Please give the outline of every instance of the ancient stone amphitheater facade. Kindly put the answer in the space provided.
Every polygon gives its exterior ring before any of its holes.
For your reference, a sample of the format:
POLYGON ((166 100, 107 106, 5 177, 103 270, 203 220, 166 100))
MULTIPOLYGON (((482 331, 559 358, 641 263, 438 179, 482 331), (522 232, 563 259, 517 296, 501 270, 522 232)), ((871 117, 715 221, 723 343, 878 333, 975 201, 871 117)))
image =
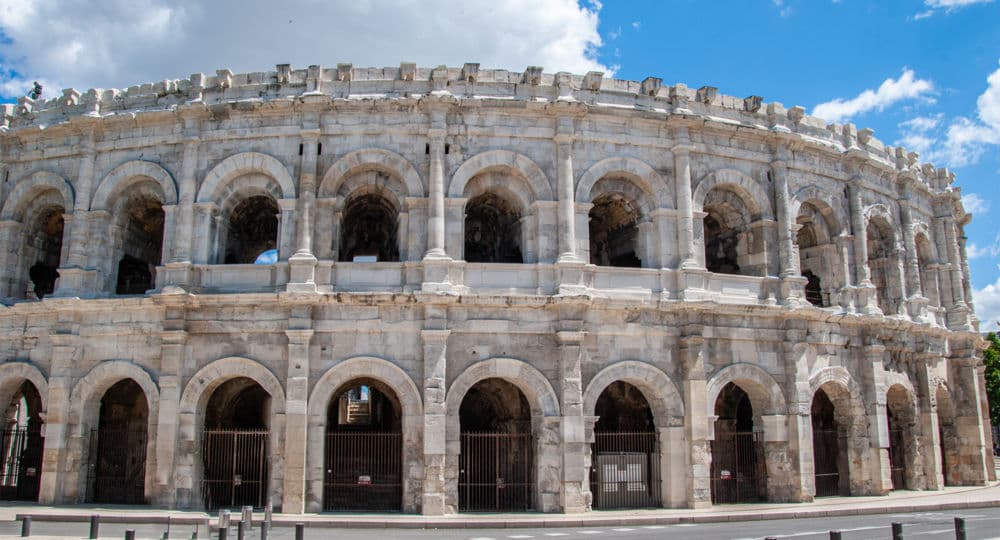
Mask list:
POLYGON ((829 125, 796 107, 726 96, 714 89, 543 72, 534 66, 521 73, 465 67, 361 69, 344 65, 240 74, 225 70, 118 90, 63 91, 59 97, 4 106, 0 133, 0 407, 4 407, 0 496, 52 503, 119 502, 186 508, 273 504, 284 511, 381 510, 437 514, 469 510, 579 511, 632 506, 697 507, 719 502, 811 500, 818 495, 860 495, 983 483, 992 478, 991 439, 963 231, 968 220, 952 175, 849 125, 829 125))

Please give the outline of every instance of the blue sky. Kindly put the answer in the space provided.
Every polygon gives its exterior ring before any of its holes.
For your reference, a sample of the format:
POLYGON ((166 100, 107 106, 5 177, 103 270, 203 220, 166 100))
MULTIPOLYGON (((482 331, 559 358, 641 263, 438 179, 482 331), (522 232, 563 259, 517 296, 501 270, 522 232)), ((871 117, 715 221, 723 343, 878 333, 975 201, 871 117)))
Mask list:
POLYGON ((650 75, 696 87, 708 84, 736 97, 754 94, 789 106, 799 105, 830 120, 871 127, 882 141, 919 151, 922 159, 955 170, 973 220, 967 230, 973 282, 980 318, 1000 321, 1000 229, 990 215, 1000 204, 996 181, 1000 173, 1000 4, 991 0, 743 0, 739 1, 661 0, 656 1, 532 0, 360 0, 348 3, 307 1, 278 3, 262 0, 101 0, 0 0, 0 98, 8 102, 28 91, 31 80, 41 80, 49 98, 65 87, 121 87, 228 67, 236 71, 272 70, 275 63, 378 66, 414 61, 424 66, 479 61, 485 67, 522 68, 541 64, 550 72, 601 69, 617 77, 640 80, 650 75))

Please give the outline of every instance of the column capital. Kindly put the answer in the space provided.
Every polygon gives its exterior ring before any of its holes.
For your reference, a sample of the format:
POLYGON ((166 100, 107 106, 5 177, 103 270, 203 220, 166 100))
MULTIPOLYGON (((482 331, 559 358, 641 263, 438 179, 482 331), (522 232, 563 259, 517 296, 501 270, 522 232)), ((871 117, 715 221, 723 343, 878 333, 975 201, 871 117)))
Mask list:
POLYGON ((582 342, 586 335, 586 332, 580 331, 558 331, 556 334, 558 340, 561 345, 578 345, 582 342))
POLYGON ((689 142, 682 142, 675 145, 671 148, 671 152, 678 156, 687 155, 692 152, 697 148, 689 142))
POLYGON ((445 343, 451 334, 451 330, 444 329, 446 330, 422 330, 421 333, 422 340, 426 343, 445 343))
POLYGON ((314 334, 314 330, 310 329, 298 329, 294 330, 286 330, 285 332, 290 344, 307 345, 314 334))

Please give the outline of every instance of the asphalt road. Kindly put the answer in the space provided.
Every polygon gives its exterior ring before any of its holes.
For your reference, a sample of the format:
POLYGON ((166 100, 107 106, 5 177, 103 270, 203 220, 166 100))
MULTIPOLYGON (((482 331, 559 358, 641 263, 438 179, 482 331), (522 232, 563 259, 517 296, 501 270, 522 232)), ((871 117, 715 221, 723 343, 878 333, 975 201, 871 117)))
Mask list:
MULTIPOLYGON (((321 527, 306 527, 305 540, 375 539, 386 540, 426 540, 435 539, 458 540, 494 540, 553 539, 566 540, 610 538, 628 540, 680 539, 687 540, 718 539, 739 540, 762 539, 767 537, 809 540, 828 539, 830 530, 841 530, 844 540, 891 539, 891 522, 903 522, 905 539, 955 539, 953 517, 966 517, 968 539, 973 540, 1000 538, 1000 508, 961 511, 953 513, 933 512, 844 517, 656 526, 528 529, 460 529, 425 530, 399 529, 341 529, 321 527)), ((125 528, 134 528, 138 540, 162 538, 164 525, 132 525, 104 523, 101 527, 101 538, 123 538, 125 528)), ((34 522, 32 534, 86 538, 88 531, 88 523, 66 523, 34 522)), ((269 536, 273 540, 294 540, 294 529, 290 527, 275 527, 269 536)), ((190 540, 194 528, 173 526, 170 538, 177 540, 190 540)), ((0 535, 19 535, 20 522, 1 522, 0 535)), ((246 540, 259 540, 259 527, 246 534, 246 540)), ((198 538, 210 540, 203 528, 198 538)), ((234 527, 229 535, 229 540, 237 540, 234 527)))

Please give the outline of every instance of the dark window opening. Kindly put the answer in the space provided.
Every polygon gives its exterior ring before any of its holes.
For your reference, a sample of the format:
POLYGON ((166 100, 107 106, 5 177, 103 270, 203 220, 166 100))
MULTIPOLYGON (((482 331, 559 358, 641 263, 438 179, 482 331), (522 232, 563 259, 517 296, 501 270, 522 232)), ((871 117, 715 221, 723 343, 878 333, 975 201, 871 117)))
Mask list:
POLYGON ((707 215, 704 220, 705 256, 706 269, 711 272, 726 274, 740 274, 740 267, 738 263, 738 246, 739 240, 738 231, 726 227, 712 215, 707 215))
POLYGON ((638 239, 638 229, 637 225, 640 215, 639 210, 633 202, 618 193, 611 193, 598 196, 589 214, 590 242, 590 257, 591 263, 602 266, 625 267, 641 267, 642 263, 635 250, 638 239))
POLYGON ((352 381, 349 386, 339 391, 329 405, 327 420, 327 431, 376 432, 401 432, 401 409, 394 393, 380 382, 365 379, 352 381))
POLYGON ((254 263, 259 255, 268 250, 276 249, 277 243, 278 217, 279 210, 276 201, 268 196, 253 196, 239 203, 232 211, 229 221, 225 255, 224 260, 225 264, 249 264, 254 263))
POLYGON ((519 211, 507 200, 493 193, 486 193, 475 197, 467 203, 465 221, 465 260, 469 262, 494 263, 522 263, 523 259, 520 245, 521 235, 520 222, 521 216, 519 211))
POLYGON ((766 473, 763 443, 760 430, 754 430, 754 412, 748 394, 736 384, 728 383, 722 390, 715 403, 715 437, 712 443, 711 487, 713 503, 732 503, 757 502, 766 499, 766 473))
POLYGON ((805 287, 805 294, 806 300, 815 306, 820 307, 824 307, 825 303, 823 297, 820 278, 807 269, 802 274, 807 280, 805 287))
POLYGON ((133 379, 123 379, 109 388, 101 399, 98 426, 91 434, 91 473, 89 479, 89 501, 94 502, 126 504, 143 504, 145 500, 145 472, 149 413, 147 397, 140 386, 133 379))
POLYGON ((365 194, 353 198, 346 204, 341 232, 341 241, 340 260, 350 262, 399 261, 399 253, 397 236, 398 224, 398 215, 396 209, 386 198, 376 194, 365 194))
POLYGON ((238 377, 225 382, 214 391, 208 403, 205 423, 206 429, 239 430, 263 430, 268 428, 271 396, 257 383, 252 379, 244 377, 238 377))
POLYGON ((64 228, 63 207, 50 207, 39 213, 29 237, 24 255, 31 265, 28 269, 28 276, 32 290, 37 298, 41 299, 53 293, 59 274, 57 270, 60 264, 64 228))
POLYGON ((116 289, 116 294, 142 294, 155 287, 155 268, 161 261, 165 215, 160 201, 147 197, 132 197, 127 203, 122 242, 122 257, 119 261, 116 289))
POLYGON ((841 437, 840 426, 836 420, 834 404, 824 390, 820 389, 815 393, 811 406, 811 419, 812 427, 816 497, 842 495, 849 495, 849 483, 847 478, 846 437, 841 437))

